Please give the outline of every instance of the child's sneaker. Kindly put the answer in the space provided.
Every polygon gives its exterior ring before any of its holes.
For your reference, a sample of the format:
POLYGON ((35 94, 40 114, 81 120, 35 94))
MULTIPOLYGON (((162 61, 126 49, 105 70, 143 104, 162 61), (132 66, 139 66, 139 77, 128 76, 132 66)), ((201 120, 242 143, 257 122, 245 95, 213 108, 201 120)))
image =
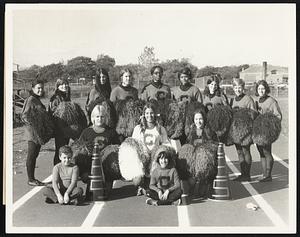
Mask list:
POLYGON ((150 205, 157 206, 157 201, 150 198, 149 197, 146 201, 146 204, 150 205))
POLYGON ((172 203, 172 205, 177 206, 179 206, 181 203, 181 199, 179 199, 175 201, 172 203))
POLYGON ((54 203, 53 200, 47 197, 45 199, 45 203, 49 204, 53 204, 54 203))

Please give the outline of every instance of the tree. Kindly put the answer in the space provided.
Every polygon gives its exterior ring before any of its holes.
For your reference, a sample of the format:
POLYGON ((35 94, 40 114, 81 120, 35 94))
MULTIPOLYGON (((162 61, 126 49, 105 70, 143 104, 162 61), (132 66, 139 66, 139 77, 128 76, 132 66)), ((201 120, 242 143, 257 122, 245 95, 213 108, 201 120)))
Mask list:
POLYGON ((41 68, 40 66, 36 65, 32 65, 32 66, 26 69, 19 71, 18 75, 18 79, 26 81, 30 81, 34 79, 35 77, 36 79, 36 77, 39 72, 41 68))
POLYGON ((75 80, 76 81, 80 78, 85 78, 90 81, 91 81, 96 72, 96 63, 88 57, 80 56, 69 60, 66 66, 66 72, 71 78, 71 80, 75 80))
POLYGON ((55 82, 58 78, 63 77, 63 76, 65 73, 65 68, 63 64, 61 63, 57 63, 59 64, 52 64, 42 67, 39 72, 40 78, 46 82, 50 82, 51 81, 55 82))
POLYGON ((158 63, 159 61, 159 60, 155 58, 154 47, 148 47, 146 46, 143 51, 141 55, 138 58, 138 60, 139 64, 147 68, 149 68, 158 63))
POLYGON ((96 62, 96 66, 99 67, 106 69, 108 71, 110 71, 115 65, 116 64, 115 59, 107 55, 101 54, 97 56, 96 62))

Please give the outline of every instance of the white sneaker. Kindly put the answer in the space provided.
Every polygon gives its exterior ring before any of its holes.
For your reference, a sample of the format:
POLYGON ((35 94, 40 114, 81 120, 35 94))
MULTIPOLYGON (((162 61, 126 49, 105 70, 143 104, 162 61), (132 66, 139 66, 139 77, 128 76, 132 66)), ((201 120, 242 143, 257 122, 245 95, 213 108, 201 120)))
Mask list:
POLYGON ((146 204, 150 205, 157 206, 157 201, 150 198, 149 197, 146 201, 146 204))
POLYGON ((179 197, 179 199, 173 202, 172 205, 179 206, 181 203, 181 199, 179 197))

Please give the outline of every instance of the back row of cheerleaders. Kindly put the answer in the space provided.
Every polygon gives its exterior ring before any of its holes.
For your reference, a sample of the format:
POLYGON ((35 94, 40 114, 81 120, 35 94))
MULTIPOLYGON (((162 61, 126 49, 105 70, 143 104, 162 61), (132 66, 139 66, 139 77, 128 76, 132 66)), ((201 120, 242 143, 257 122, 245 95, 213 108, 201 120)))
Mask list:
MULTIPOLYGON (((144 167, 144 177, 137 176, 127 177, 126 173, 132 172, 134 164, 126 164, 123 168, 124 158, 121 153, 122 144, 138 142, 137 152, 142 153, 158 162, 162 152, 175 155, 179 164, 180 158, 188 159, 191 154, 197 153, 197 147, 213 143, 222 142, 226 145, 235 145, 240 163, 241 174, 233 180, 238 181, 251 181, 250 173, 252 160, 250 149, 251 144, 255 143, 260 155, 263 175, 258 181, 263 182, 273 181, 271 176, 274 160, 272 154, 272 143, 278 138, 281 128, 280 122, 282 117, 277 101, 269 95, 270 89, 266 81, 262 80, 256 83, 255 97, 245 94, 245 82, 241 79, 233 79, 232 83, 235 97, 229 100, 223 92, 219 85, 221 79, 219 75, 211 75, 207 81, 207 85, 202 95, 199 89, 191 83, 192 75, 190 68, 184 68, 177 74, 181 85, 171 88, 162 82, 163 68, 159 66, 153 66, 150 71, 152 79, 141 91, 140 96, 136 88, 132 86, 133 76, 129 69, 123 69, 120 74, 120 84, 112 89, 107 71, 103 69, 97 69, 95 84, 88 95, 84 113, 78 104, 71 102, 71 91, 68 81, 64 79, 58 79, 56 83, 56 90, 50 99, 48 109, 40 100, 44 94, 44 82, 36 78, 32 83, 30 95, 25 101, 22 114, 27 133, 28 148, 26 164, 29 186, 40 186, 45 184, 35 178, 35 164, 41 148, 51 137, 55 137, 55 145, 54 166, 59 162, 59 148, 69 144, 71 138, 74 142, 72 148, 76 157, 84 147, 90 159, 75 159, 79 168, 79 175, 83 181, 87 182, 91 167, 91 156, 93 145, 96 140, 100 145, 101 151, 112 145, 119 147, 119 156, 114 176, 107 179, 118 179, 133 180, 136 185, 147 189, 145 179, 150 176, 152 167, 148 169, 144 167), (174 154, 167 147, 174 147, 174 154)), ((187 161, 179 173, 179 179, 189 179, 191 187, 199 177, 197 161, 187 161)), ((111 171, 104 167, 105 176, 113 176, 111 171)), ((143 189, 139 187, 137 193, 142 194, 143 189)), ((179 169, 172 161, 168 163, 179 169)), ((143 155, 139 154, 141 160, 143 155)))

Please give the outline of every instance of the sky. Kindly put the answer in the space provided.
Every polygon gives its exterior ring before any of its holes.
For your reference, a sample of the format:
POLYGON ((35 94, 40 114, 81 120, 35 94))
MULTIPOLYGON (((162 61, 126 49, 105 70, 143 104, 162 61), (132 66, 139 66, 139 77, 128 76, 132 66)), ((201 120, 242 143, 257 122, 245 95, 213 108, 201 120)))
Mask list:
POLYGON ((12 51, 13 63, 18 63, 22 67, 27 67, 34 64, 42 66, 69 60, 77 56, 85 56, 96 60, 98 54, 106 54, 115 59, 117 66, 137 62, 145 46, 154 47, 154 53, 161 62, 170 59, 189 58, 191 63, 200 68, 208 65, 215 66, 250 64, 261 64, 264 60, 273 65, 289 66, 295 55, 296 29, 296 17, 295 4, 104 4, 88 4, 82 5, 68 4, 36 4, 26 6, 21 4, 7 4, 6 9, 6 21, 10 27, 6 27, 6 33, 12 41, 12 51))

